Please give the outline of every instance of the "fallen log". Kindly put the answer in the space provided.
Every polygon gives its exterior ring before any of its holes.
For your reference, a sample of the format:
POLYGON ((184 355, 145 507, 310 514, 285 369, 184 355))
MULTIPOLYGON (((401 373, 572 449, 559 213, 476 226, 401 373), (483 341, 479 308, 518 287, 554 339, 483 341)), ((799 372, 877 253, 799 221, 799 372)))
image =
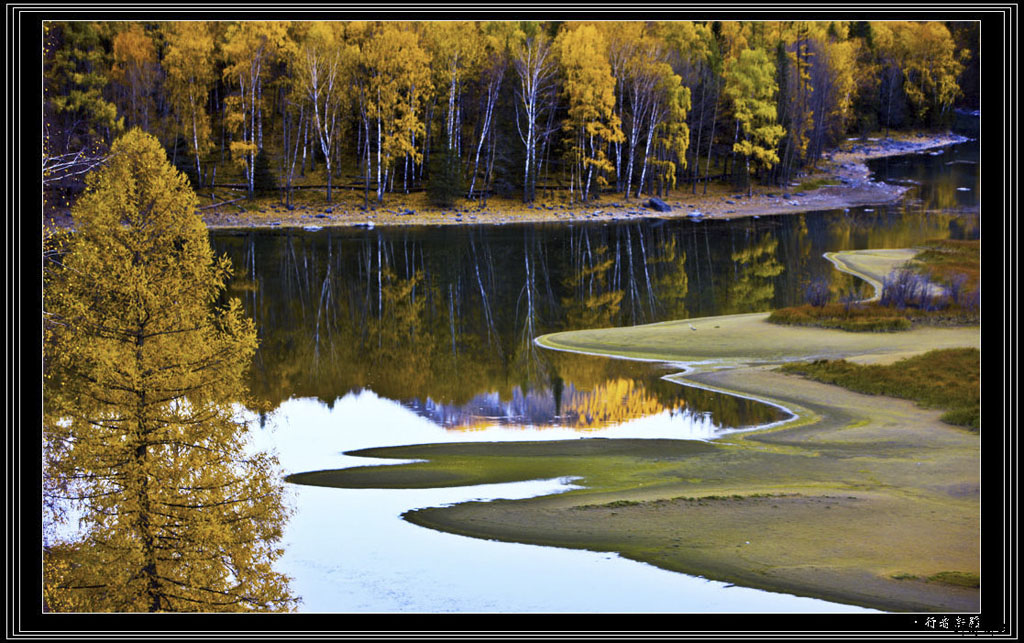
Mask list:
POLYGON ((217 203, 208 205, 197 208, 197 210, 203 210, 212 208, 237 202, 245 199, 247 197, 241 197, 219 203, 217 203))

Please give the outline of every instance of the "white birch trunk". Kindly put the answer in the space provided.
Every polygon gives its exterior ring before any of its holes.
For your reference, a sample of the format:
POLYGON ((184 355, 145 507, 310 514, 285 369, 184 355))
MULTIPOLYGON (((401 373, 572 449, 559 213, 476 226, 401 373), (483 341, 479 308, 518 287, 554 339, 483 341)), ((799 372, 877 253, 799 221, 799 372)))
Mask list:
POLYGON ((198 141, 196 108, 194 96, 190 90, 189 94, 190 108, 192 120, 193 145, 195 156, 195 161, 198 185, 197 187, 201 187, 202 183, 202 176, 200 162, 200 154, 198 141))
POLYGON ((382 136, 381 129, 380 106, 381 97, 379 88, 378 90, 378 106, 377 129, 377 198, 378 202, 382 202, 383 194, 383 186, 381 174, 381 142, 382 136))
POLYGON ((642 169, 637 190, 636 197, 640 198, 644 185, 650 152, 651 143, 656 126, 657 109, 651 108, 651 116, 647 132, 642 169))

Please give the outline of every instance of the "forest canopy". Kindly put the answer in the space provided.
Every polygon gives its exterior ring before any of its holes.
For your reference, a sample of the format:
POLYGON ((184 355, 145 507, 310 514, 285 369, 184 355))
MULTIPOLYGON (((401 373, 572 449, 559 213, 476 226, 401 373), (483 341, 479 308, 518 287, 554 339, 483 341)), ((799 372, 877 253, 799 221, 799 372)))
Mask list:
POLYGON ((66 207, 81 192, 83 174, 102 163, 119 134, 136 127, 155 136, 196 188, 227 184, 250 195, 278 188, 288 199, 298 183, 324 188, 329 202, 337 186, 361 190, 365 200, 383 201, 387 193, 429 190, 442 198, 499 196, 534 201, 539 189, 558 189, 583 202, 613 191, 628 199, 702 181, 726 179, 743 188, 752 181, 784 185, 844 138, 893 129, 948 127, 955 107, 978 108, 978 22, 894 21, 612 21, 546 22, 524 21, 369 22, 355 21, 199 21, 191 22, 44 22, 44 178, 48 207, 66 207))

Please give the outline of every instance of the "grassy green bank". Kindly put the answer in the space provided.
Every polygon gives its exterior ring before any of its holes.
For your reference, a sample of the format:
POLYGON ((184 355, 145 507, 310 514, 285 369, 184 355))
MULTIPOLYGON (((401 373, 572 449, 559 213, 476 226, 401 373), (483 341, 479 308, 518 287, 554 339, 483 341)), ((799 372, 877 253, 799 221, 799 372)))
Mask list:
POLYGON ((713 443, 672 440, 578 440, 555 442, 421 445, 360 451, 367 456, 426 460, 414 464, 305 473, 290 478, 293 482, 345 487, 388 487, 443 486, 574 476, 583 488, 554 496, 423 509, 406 513, 406 519, 426 527, 483 538, 612 552, 669 569, 736 584, 895 611, 972 611, 979 607, 979 434, 941 422, 939 410, 924 408, 908 400, 868 395, 777 371, 779 362, 843 358, 860 363, 884 363, 937 348, 979 347, 979 327, 922 327, 900 333, 854 333, 818 328, 779 326, 765 322, 766 313, 697 319, 627 328, 559 333, 538 338, 538 343, 549 348, 630 358, 685 362, 690 368, 672 380, 771 401, 792 410, 798 417, 782 425, 749 433, 733 433, 713 443))

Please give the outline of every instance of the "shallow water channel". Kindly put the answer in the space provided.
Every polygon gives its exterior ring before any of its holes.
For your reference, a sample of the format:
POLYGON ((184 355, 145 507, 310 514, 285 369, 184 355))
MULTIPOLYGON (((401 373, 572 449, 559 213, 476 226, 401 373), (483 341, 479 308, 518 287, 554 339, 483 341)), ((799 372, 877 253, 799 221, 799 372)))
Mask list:
MULTIPOLYGON (((912 186, 900 204, 729 221, 651 220, 566 225, 214 232, 214 249, 231 256, 236 272, 229 294, 241 298, 258 326, 261 342, 249 386, 274 409, 257 418, 256 445, 277 451, 286 474, 375 463, 342 453, 361 448, 438 442, 534 440, 591 437, 706 439, 784 419, 785 411, 749 400, 681 386, 661 378, 681 366, 587 357, 539 349, 532 338, 548 332, 767 310, 801 302, 806 283, 824 277, 837 295, 861 286, 821 257, 834 250, 908 247, 926 240, 977 235, 979 183, 976 142, 942 151, 877 161, 872 166, 878 177, 912 186)), ((398 517, 407 510, 477 499, 530 497, 570 489, 571 479, 476 487, 418 490, 354 490, 287 485, 295 512, 286 528, 281 564, 306 612, 841 612, 861 608, 725 585, 598 553, 477 540, 416 527, 398 517)))

